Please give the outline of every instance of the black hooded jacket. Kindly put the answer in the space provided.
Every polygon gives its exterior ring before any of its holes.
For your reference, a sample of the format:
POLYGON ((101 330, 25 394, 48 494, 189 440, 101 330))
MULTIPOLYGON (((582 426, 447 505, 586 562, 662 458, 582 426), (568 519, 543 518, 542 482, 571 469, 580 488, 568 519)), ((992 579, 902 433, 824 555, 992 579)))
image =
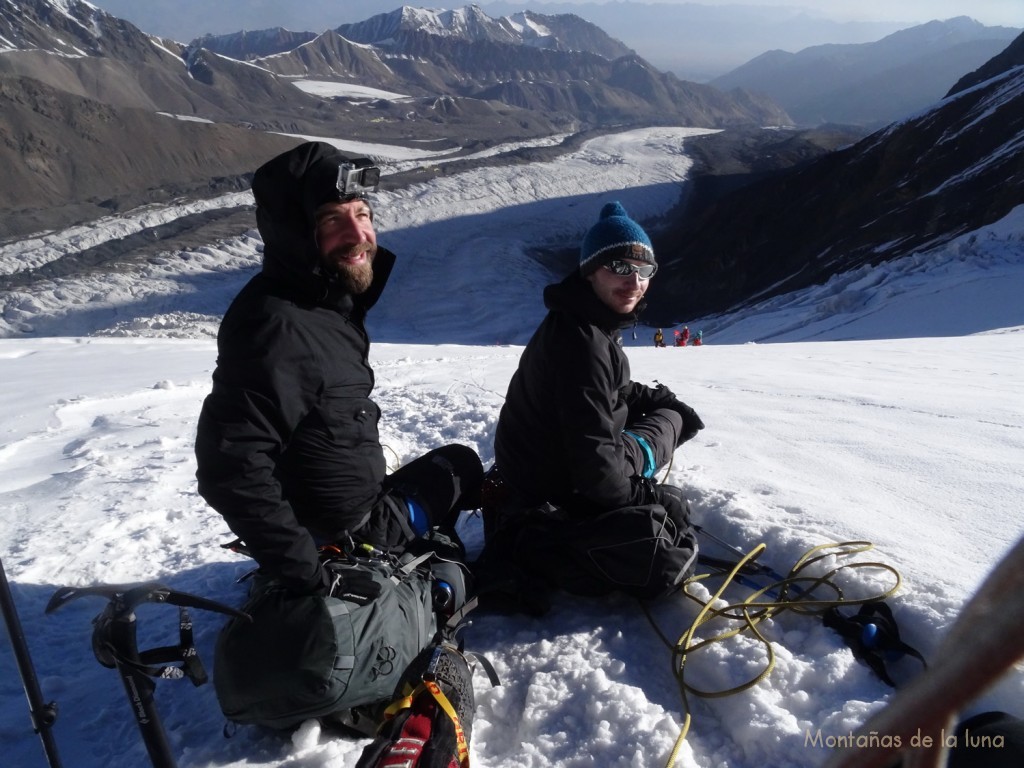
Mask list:
POLYGON ((495 439, 496 464, 505 482, 526 503, 552 502, 571 509, 601 511, 650 502, 649 484, 628 474, 622 432, 630 418, 650 406, 657 391, 631 381, 629 363, 621 344, 621 330, 634 324, 636 314, 618 315, 603 303, 586 280, 574 271, 563 282, 546 287, 543 299, 549 311, 524 350, 501 411, 495 439))
POLYGON ((258 226, 264 242, 263 269, 239 293, 224 316, 218 335, 218 356, 211 393, 203 403, 196 439, 199 492, 247 545, 260 565, 299 591, 315 589, 322 579, 313 536, 334 537, 363 525, 380 493, 386 465, 378 433, 379 408, 371 398, 374 382, 364 318, 382 292, 395 261, 394 254, 378 246, 372 284, 364 294, 352 296, 319 270, 313 213, 322 200, 323 179, 336 175, 339 156, 328 144, 305 144, 259 168, 253 182, 258 226))

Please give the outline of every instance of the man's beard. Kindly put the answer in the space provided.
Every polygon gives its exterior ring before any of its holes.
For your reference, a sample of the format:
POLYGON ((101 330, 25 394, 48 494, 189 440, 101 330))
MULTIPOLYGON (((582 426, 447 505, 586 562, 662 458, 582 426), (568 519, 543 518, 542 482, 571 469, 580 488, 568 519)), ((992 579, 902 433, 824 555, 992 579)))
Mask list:
POLYGON ((324 256, 323 260, 328 272, 334 275, 345 291, 351 294, 361 294, 369 288, 373 279, 373 260, 376 254, 376 246, 371 243, 362 243, 348 247, 339 247, 324 256), (366 260, 357 264, 350 264, 345 260, 363 252, 366 252, 366 260))

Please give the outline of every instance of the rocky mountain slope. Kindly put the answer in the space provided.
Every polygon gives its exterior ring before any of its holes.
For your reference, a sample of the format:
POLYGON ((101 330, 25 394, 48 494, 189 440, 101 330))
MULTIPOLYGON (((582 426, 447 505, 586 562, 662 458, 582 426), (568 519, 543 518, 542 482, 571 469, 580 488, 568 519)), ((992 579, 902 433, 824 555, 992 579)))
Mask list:
MULTIPOLYGON (((652 311, 666 325, 683 311, 690 317, 819 283, 836 273, 914 253, 1000 219, 1024 201, 1024 67, 1011 55, 984 70, 989 78, 952 95, 915 116, 893 124, 848 147, 775 174, 728 194, 700 213, 662 235, 659 242, 674 257, 651 290, 652 311)), ((1019 54, 1023 35, 1010 47, 1019 54)))
POLYGON ((333 30, 312 37, 301 34, 247 35, 232 41, 272 38, 280 52, 245 62, 196 44, 188 46, 154 37, 82 0, 0 0, 0 99, 0 159, 13 182, 0 188, 0 237, 78 221, 105 210, 204 189, 211 184, 245 185, 246 176, 262 161, 296 142, 277 133, 413 145, 432 140, 437 148, 478 147, 612 125, 685 124, 700 126, 781 123, 789 118, 766 99, 727 95, 659 73, 635 54, 613 60, 589 51, 559 50, 558 33, 574 44, 588 41, 612 56, 616 43, 598 29, 575 21, 552 21, 550 31, 535 17, 490 22, 479 12, 405 19, 402 46, 378 47, 349 41, 333 30), (308 93, 295 84, 304 78, 344 87, 378 87, 398 95, 370 100, 308 93), (458 17, 464 27, 488 34, 460 36, 445 26, 458 17))
POLYGON ((495 19, 473 5, 450 11, 435 11, 406 7, 330 30, 287 51, 282 49, 280 31, 244 35, 245 47, 241 35, 208 36, 192 43, 223 54, 240 56, 274 73, 288 77, 364 84, 405 95, 432 98, 441 93, 449 97, 494 102, 544 116, 564 129, 592 128, 599 125, 682 124, 698 126, 755 125, 785 125, 791 119, 767 98, 740 91, 728 93, 660 72, 637 54, 594 25, 572 14, 549 15, 522 12, 495 19))

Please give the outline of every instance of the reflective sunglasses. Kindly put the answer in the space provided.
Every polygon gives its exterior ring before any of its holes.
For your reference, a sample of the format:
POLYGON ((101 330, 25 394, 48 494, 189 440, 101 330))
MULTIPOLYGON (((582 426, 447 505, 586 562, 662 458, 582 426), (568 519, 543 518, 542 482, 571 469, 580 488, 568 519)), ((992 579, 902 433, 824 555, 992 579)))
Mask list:
POLYGON ((657 270, 657 265, 647 264, 636 265, 620 260, 613 260, 603 266, 614 274, 621 277, 629 277, 635 272, 641 280, 647 280, 654 276, 657 270))

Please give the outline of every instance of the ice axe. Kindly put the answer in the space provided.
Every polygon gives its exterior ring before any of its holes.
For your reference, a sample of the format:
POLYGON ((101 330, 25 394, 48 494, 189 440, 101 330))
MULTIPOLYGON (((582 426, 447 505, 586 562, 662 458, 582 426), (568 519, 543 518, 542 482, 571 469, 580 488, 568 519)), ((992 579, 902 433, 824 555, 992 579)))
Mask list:
POLYGON ((247 614, 207 599, 171 589, 155 582, 124 585, 99 585, 84 587, 62 587, 53 594, 45 610, 49 614, 72 600, 87 596, 98 596, 108 599, 107 607, 93 621, 92 647, 97 660, 104 666, 118 670, 154 768, 175 768, 176 764, 154 701, 155 678, 178 679, 186 677, 197 687, 208 680, 193 643, 191 618, 187 609, 191 607, 250 619, 247 614), (180 641, 178 645, 139 651, 136 636, 137 625, 135 609, 146 602, 171 604, 179 607, 179 625, 180 641))

